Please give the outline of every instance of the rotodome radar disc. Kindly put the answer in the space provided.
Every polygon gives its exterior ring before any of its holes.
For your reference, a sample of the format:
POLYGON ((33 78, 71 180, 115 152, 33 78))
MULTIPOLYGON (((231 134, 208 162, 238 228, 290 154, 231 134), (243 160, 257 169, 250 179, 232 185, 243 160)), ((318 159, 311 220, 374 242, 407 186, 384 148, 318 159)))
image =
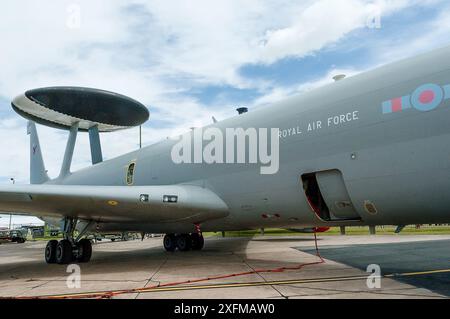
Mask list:
POLYGON ((78 122, 80 131, 86 131, 97 125, 100 132, 108 132, 135 127, 144 124, 149 118, 149 111, 144 105, 137 101, 123 95, 98 89, 75 87, 49 87, 30 90, 15 98, 12 103, 13 109, 19 114, 25 118, 44 125, 67 130, 74 124, 78 122))

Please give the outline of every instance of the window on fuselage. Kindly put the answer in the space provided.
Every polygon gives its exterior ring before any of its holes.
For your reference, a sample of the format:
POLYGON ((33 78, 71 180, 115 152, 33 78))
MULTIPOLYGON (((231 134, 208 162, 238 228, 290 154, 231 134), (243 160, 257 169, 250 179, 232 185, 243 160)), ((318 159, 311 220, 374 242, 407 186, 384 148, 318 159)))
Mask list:
POLYGON ((132 186, 134 182, 134 175, 136 163, 134 162, 132 163, 130 163, 127 170, 126 181, 127 185, 132 186))

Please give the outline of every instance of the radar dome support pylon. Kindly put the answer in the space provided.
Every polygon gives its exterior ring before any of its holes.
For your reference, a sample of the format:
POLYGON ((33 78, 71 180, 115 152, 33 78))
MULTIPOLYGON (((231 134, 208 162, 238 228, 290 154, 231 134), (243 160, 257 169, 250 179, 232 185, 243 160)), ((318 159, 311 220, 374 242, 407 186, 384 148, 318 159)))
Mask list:
POLYGON ((92 162, 93 165, 97 164, 103 161, 103 157, 102 152, 100 139, 99 130, 97 124, 89 129, 89 134, 90 146, 92 162))
POLYGON ((70 170, 72 162, 74 150, 76 143, 77 136, 79 127, 79 122, 75 122, 70 129, 69 137, 67 143, 65 151, 64 157, 59 176, 59 180, 65 177, 70 174, 70 170))

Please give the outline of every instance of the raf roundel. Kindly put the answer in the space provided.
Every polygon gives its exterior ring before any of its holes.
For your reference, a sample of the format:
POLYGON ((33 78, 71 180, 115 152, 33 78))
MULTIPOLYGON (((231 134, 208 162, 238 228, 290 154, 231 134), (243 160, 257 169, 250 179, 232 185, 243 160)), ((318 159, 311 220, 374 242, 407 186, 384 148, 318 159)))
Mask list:
POLYGON ((435 109, 445 100, 450 100, 450 85, 441 86, 433 83, 429 83, 420 86, 410 95, 395 98, 382 102, 382 113, 387 114, 401 112, 405 110, 413 108, 420 111, 427 112, 435 109))
POLYGON ((442 88, 435 84, 425 84, 416 89, 413 93, 411 97, 411 102, 414 108, 420 111, 429 111, 434 109, 439 106, 442 102, 444 98, 444 94, 442 88))
POLYGON ((96 126, 99 132, 110 132, 134 127, 144 124, 149 118, 149 111, 143 104, 131 98, 115 93, 97 89, 76 87, 49 87, 30 90, 15 98, 12 103, 12 107, 17 113, 26 118, 37 123, 56 128, 69 130, 76 122, 80 131, 87 131, 96 126))

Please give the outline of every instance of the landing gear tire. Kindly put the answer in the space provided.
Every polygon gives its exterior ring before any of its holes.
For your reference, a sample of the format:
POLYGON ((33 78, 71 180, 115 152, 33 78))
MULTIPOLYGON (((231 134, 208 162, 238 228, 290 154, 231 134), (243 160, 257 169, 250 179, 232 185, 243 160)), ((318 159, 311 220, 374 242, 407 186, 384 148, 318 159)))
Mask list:
POLYGON ((45 260, 48 264, 52 264, 56 263, 56 250, 58 243, 58 241, 54 240, 52 240, 48 242, 45 249, 45 260))
POLYGON ((201 234, 195 233, 194 233, 190 235, 192 242, 192 250, 202 250, 204 246, 204 238, 201 234))
POLYGON ((188 251, 190 250, 192 245, 192 241, 191 236, 184 234, 177 236, 177 248, 181 251, 188 251))
POLYGON ((177 242, 176 237, 172 234, 166 234, 163 240, 163 244, 166 251, 171 252, 175 251, 177 247, 177 242))
POLYGON ((77 261, 81 263, 85 263, 90 261, 92 254, 92 244, 90 240, 86 239, 81 239, 77 244, 78 252, 77 257, 77 261))
POLYGON ((73 260, 73 249, 72 245, 69 240, 62 240, 57 244, 56 249, 56 262, 59 264, 68 264, 72 262, 73 260))
POLYGON ((75 231, 79 222, 77 218, 69 217, 65 217, 61 228, 64 235, 64 239, 58 242, 54 240, 48 242, 45 251, 45 259, 47 263, 69 264, 75 261, 82 263, 90 261, 92 254, 92 244, 90 240, 86 239, 82 239, 90 229, 94 221, 85 221, 80 225, 84 227, 79 232, 77 237, 74 236, 75 231))

